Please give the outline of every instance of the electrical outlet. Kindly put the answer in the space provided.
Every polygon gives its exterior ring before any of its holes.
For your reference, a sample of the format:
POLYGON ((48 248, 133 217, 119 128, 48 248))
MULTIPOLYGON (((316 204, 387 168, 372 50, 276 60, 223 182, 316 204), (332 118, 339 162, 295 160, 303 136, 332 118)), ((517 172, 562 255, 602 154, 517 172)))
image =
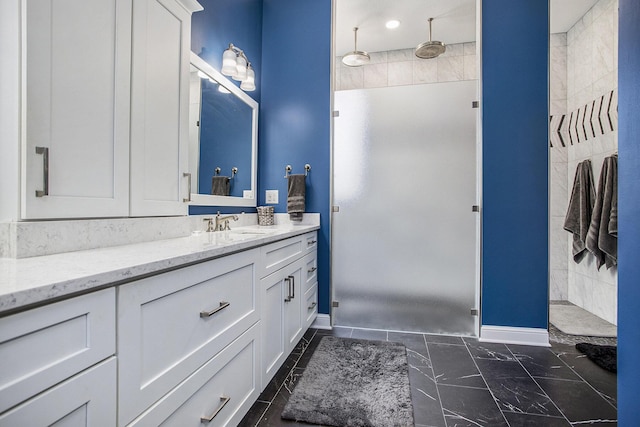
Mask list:
POLYGON ((266 190, 266 203, 269 204, 279 204, 278 200, 279 196, 278 194, 278 190, 266 190))

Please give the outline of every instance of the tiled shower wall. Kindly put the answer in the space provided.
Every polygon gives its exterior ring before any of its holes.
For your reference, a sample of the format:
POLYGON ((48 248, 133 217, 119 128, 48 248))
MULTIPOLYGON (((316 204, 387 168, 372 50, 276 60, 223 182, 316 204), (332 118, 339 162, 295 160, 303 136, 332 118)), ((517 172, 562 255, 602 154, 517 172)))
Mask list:
POLYGON ((598 272, 593 255, 588 254, 579 265, 573 261, 571 250, 571 235, 562 229, 577 164, 586 159, 591 159, 595 183, 597 187, 603 159, 617 152, 617 64, 618 0, 600 0, 565 34, 556 34, 551 36, 551 139, 551 163, 552 167, 551 184, 551 280, 550 299, 568 300, 612 323, 617 324, 617 271, 615 267, 608 270, 603 266, 598 272), (561 110, 565 102, 567 110, 561 110))
POLYGON ((336 57, 335 90, 361 89, 456 81, 476 80, 476 42, 470 42, 447 45, 445 53, 434 59, 422 59, 415 57, 414 48, 370 53, 371 60, 369 64, 359 67, 348 67, 341 62, 341 57, 336 57))

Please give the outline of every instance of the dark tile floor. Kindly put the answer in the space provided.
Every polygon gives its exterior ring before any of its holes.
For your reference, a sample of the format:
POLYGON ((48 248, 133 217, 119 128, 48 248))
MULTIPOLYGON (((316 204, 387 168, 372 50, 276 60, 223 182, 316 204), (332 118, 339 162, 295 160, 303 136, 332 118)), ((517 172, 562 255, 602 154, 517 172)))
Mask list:
POLYGON ((578 352, 572 344, 552 342, 552 348, 483 343, 476 339, 422 334, 411 334, 343 328, 335 328, 331 331, 310 329, 303 338, 242 421, 241 426, 306 426, 307 424, 281 420, 280 414, 322 336, 328 335, 402 342, 407 348, 415 426, 440 426, 444 427, 481 426, 497 427, 590 425, 595 426, 617 426, 616 375, 602 369, 578 352))

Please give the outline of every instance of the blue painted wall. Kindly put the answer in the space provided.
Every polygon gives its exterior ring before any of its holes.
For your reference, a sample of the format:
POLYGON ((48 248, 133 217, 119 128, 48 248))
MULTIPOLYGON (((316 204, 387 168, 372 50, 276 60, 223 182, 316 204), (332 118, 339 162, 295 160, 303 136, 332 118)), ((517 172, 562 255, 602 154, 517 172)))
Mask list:
POLYGON ((618 66, 619 112, 618 148, 619 154, 619 189, 618 278, 618 418, 620 426, 636 426, 640 421, 640 408, 638 404, 640 393, 640 366, 638 362, 640 351, 640 323, 638 313, 640 302, 640 262, 638 262, 640 251, 640 194, 637 187, 640 182, 640 93, 640 25, 640 3, 636 0, 619 0, 619 62, 618 66))
MULTIPOLYGON (((242 49, 246 54, 251 62, 256 74, 256 90, 252 92, 247 92, 254 100, 260 101, 261 90, 262 46, 262 0, 199 0, 200 4, 204 7, 203 11, 197 12, 192 15, 192 29, 191 46, 192 50, 219 71, 221 68, 222 54, 231 42, 242 49)), ((239 87, 239 82, 235 82, 239 87)))
POLYGON ((493 0, 483 2, 482 21, 483 158, 482 295, 482 325, 547 328, 548 292, 548 61, 549 16, 548 2, 537 0, 493 0))
POLYGON ((321 216, 321 229, 319 233, 318 261, 319 283, 319 312, 329 314, 329 241, 330 165, 331 25, 331 0, 263 0, 263 12, 262 79, 263 83, 260 113, 259 178, 259 203, 264 205, 265 189, 279 189, 279 204, 275 206, 277 212, 286 212, 287 182, 284 178, 286 164, 292 165, 294 174, 304 172, 304 164, 309 163, 313 167, 307 179, 306 210, 310 212, 319 212, 321 216))

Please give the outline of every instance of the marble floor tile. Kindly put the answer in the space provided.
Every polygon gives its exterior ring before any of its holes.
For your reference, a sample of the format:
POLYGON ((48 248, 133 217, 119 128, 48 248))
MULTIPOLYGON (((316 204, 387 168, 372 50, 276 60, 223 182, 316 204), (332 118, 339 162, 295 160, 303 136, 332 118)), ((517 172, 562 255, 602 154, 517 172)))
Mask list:
POLYGON ((591 421, 604 422, 611 422, 617 420, 617 412, 615 408, 589 385, 584 382, 578 381, 574 381, 540 378, 536 381, 553 401, 568 420, 573 423, 580 422, 584 424, 591 421))
POLYGON ((496 404, 489 390, 444 385, 438 387, 442 404, 444 416, 448 426, 454 426, 458 427, 469 426, 477 427, 482 426, 499 427, 508 426, 502 413, 496 404))
POLYGON ((487 360, 502 360, 515 361, 515 358, 505 344, 495 343, 482 343, 475 340, 469 342, 465 341, 470 352, 474 359, 487 360))
POLYGON ((581 353, 564 353, 560 357, 579 377, 585 381, 613 406, 617 408, 617 375, 601 368, 581 353))
POLYGON ((551 349, 543 347, 520 346, 514 345, 507 345, 515 356, 517 360, 521 363, 530 375, 534 377, 540 377, 561 379, 580 380, 572 369, 567 366, 551 349))
POLYGON ((504 412, 507 421, 511 427, 568 427, 572 425, 563 417, 552 417, 528 414, 515 413, 509 412, 504 412))
POLYGON ((351 338, 360 339, 370 340, 385 341, 387 340, 387 333, 386 331, 359 329, 354 328, 352 333, 351 338))
POLYGON ((426 342, 429 343, 451 344, 456 345, 464 345, 462 337, 456 336, 435 335, 433 334, 424 334, 426 342))
POLYGON ((486 385, 479 372, 474 362, 465 346, 455 346, 443 344, 435 344, 429 343, 428 346, 429 353, 437 383, 442 384, 481 388, 486 388, 486 385))

